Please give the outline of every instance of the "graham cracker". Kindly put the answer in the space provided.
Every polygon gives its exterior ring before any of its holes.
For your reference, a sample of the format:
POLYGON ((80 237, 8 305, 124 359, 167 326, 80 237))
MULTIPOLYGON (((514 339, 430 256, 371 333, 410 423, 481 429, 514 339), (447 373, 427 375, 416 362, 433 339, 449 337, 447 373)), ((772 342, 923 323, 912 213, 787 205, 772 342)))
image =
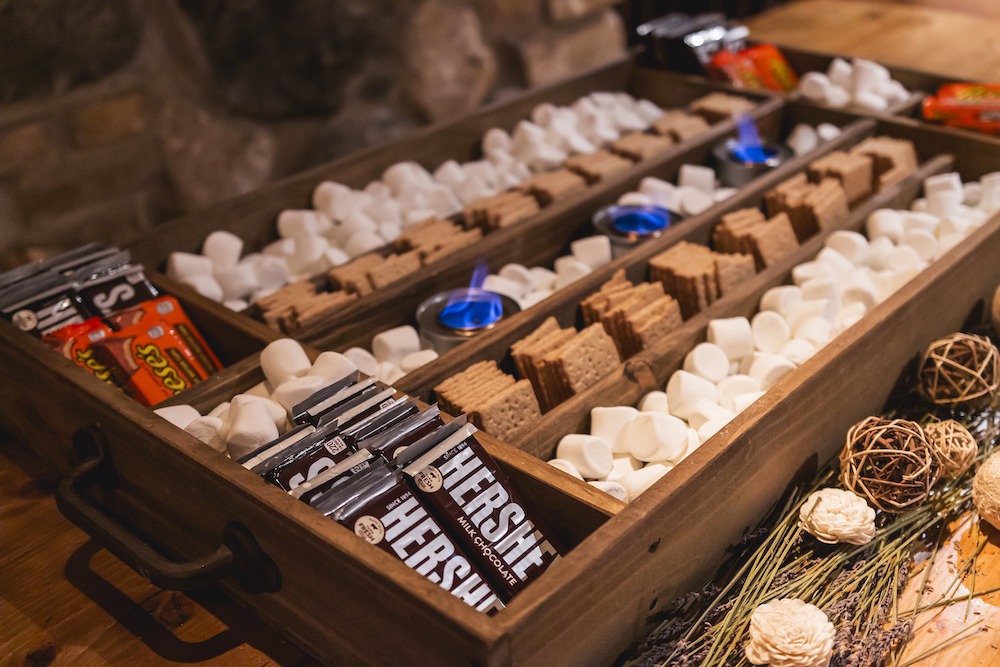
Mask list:
POLYGON ((709 123, 702 116, 688 114, 682 110, 669 110, 652 124, 652 130, 659 135, 668 136, 677 142, 681 142, 696 136, 710 129, 709 123))
MULTIPOLYGON (((294 330, 301 329, 320 321, 346 306, 358 298, 358 295, 341 291, 319 293, 294 305, 291 315, 294 330)), ((286 331, 287 334, 293 331, 286 331)))
POLYGON ((616 368, 620 362, 614 343, 601 324, 594 324, 584 329, 566 345, 546 357, 545 361, 547 365, 551 362, 558 370, 558 376, 571 395, 579 393, 596 382, 616 368))
POLYGON ((811 163, 808 169, 809 180, 817 184, 825 178, 832 177, 839 181, 843 188, 849 204, 852 205, 871 194, 874 182, 873 175, 873 159, 868 155, 859 153, 849 154, 843 151, 835 151, 811 163))
POLYGON ((449 221, 438 218, 432 217, 404 231, 394 242, 395 249, 401 253, 428 245, 438 244, 444 239, 461 232, 461 227, 449 221))
POLYGON ((415 249, 400 255, 391 255, 375 269, 367 272, 368 279, 374 289, 379 289, 417 270, 422 267, 421 253, 419 249, 415 249))
POLYGON ((333 268, 328 272, 327 277, 333 290, 342 290, 363 296, 368 294, 374 289, 368 277, 368 273, 384 262, 385 258, 373 253, 358 258, 347 264, 333 268))
POLYGON ((755 103, 743 97, 719 92, 714 92, 692 102, 689 106, 692 112, 703 117, 708 123, 715 123, 729 119, 739 113, 748 113, 756 107, 755 103))
POLYGON ((488 433, 501 440, 510 441, 525 432, 541 415, 540 407, 530 382, 522 379, 498 393, 481 405, 478 409, 479 426, 488 433))
MULTIPOLYGON (((716 273, 716 282, 720 296, 724 296, 733 292, 756 274, 756 264, 753 255, 739 254, 716 253, 714 257, 716 273)), ((794 233, 791 237, 794 241, 794 233)))
POLYGON ((568 157, 563 164, 566 168, 582 176, 588 184, 594 184, 613 175, 627 170, 633 166, 633 162, 630 160, 605 150, 600 150, 589 154, 579 154, 568 157))
POLYGON ((806 197, 804 203, 811 211, 817 228, 821 230, 831 228, 849 215, 849 208, 846 195, 838 180, 831 178, 826 178, 811 192, 806 197))
POLYGON ((586 189, 587 183, 583 177, 567 169, 563 168, 550 172, 536 175, 515 187, 516 191, 532 195, 542 207, 549 206, 554 202, 586 189))
POLYGON ((674 145, 674 141, 668 136, 653 135, 640 132, 634 132, 626 135, 611 144, 611 150, 631 160, 638 161, 645 160, 667 151, 674 145))
POLYGON ((637 313, 629 323, 630 333, 638 342, 639 351, 650 349, 684 323, 679 304, 675 299, 668 295, 664 296, 637 313))
POLYGON ((497 195, 478 199, 466 205, 463 209, 463 221, 466 229, 479 228, 486 232, 508 226, 538 213, 540 209, 538 200, 529 193, 518 191, 508 191, 497 195))
POLYGON ((474 243, 482 238, 482 231, 478 229, 472 229, 448 237, 439 243, 433 246, 425 246, 419 249, 423 265, 426 266, 458 250, 474 243))

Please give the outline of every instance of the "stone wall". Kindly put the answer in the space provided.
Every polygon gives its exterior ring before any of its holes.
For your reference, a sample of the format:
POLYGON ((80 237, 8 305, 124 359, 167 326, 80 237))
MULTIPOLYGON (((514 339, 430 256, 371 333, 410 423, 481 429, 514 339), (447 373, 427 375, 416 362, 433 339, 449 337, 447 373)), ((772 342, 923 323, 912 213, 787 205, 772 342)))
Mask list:
POLYGON ((293 4, 254 0, 64 0, 8 0, 0 5, 0 72, 19 67, 0 87, 0 253, 31 247, 64 247, 95 239, 124 244, 153 225, 188 211, 253 190, 267 181, 399 136, 426 122, 447 119, 524 88, 556 81, 626 54, 625 27, 611 0, 296 0, 293 4))

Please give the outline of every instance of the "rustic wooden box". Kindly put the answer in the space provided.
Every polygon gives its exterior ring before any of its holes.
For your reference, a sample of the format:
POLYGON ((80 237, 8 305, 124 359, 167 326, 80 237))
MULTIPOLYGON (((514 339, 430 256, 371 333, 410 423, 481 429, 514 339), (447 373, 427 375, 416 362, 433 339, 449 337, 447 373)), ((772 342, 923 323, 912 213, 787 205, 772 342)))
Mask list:
MULTIPOLYGON (((482 616, 378 549, 211 450, 5 322, 0 322, 0 361, 7 371, 0 385, 4 421, 60 471, 78 462, 70 440, 77 430, 97 425, 107 438, 115 479, 92 495, 136 531, 177 558, 200 558, 216 549, 225 524, 234 520, 246 527, 280 572, 281 586, 276 592, 246 593, 229 577, 220 586, 279 630, 329 664, 606 665, 657 624, 673 596, 699 585, 724 558, 726 548, 760 518, 797 474, 813 470, 837 452, 848 426, 881 407, 903 365, 936 337, 955 331, 1000 282, 1000 215, 989 222, 780 383, 632 504, 622 507, 565 479, 532 456, 487 439, 491 449, 523 490, 574 548, 494 618, 482 616)), ((927 174, 951 168, 951 157, 933 157, 948 149, 966 180, 995 168, 1000 155, 992 145, 963 134, 963 141, 908 121, 865 120, 844 134, 849 142, 871 132, 915 139, 927 174)), ((700 334, 692 329, 673 345, 642 356, 631 375, 609 376, 589 399, 621 404, 639 396, 631 386, 650 382, 642 366, 659 382, 700 334)), ((263 379, 252 349, 268 340, 264 332, 242 331, 249 356, 217 376, 222 380, 186 397, 203 410, 263 379)), ((716 302, 703 319, 749 311, 768 281, 781 280, 794 261, 760 274, 744 290, 716 302)), ((864 207, 904 205, 919 189, 913 177, 856 210, 852 225, 863 218, 864 207)), ((231 334, 223 318, 213 323, 187 305, 212 344, 231 334)), ((820 117, 824 110, 795 105, 788 122, 820 117)), ((565 433, 579 426, 569 414, 556 426, 565 433)))

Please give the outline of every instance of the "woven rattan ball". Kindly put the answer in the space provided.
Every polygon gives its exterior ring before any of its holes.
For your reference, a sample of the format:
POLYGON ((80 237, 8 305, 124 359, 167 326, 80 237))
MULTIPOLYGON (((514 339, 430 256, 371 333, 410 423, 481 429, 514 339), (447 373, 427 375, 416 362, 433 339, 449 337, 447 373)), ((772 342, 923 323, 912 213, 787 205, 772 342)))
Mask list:
POLYGON ((924 432, 917 423, 905 420, 888 420, 876 417, 869 417, 848 430, 846 446, 840 455, 841 479, 846 488, 865 498, 873 506, 889 513, 899 513, 922 503, 939 477, 941 466, 924 432))
POLYGON ((931 446, 941 463, 941 478, 955 478, 962 474, 974 463, 978 448, 977 442, 971 433, 963 426, 955 420, 947 420, 939 422, 933 422, 923 427, 931 446))
POLYGON ((979 512, 980 516, 996 528, 1000 530, 1000 454, 992 454, 978 470, 974 479, 972 493, 974 502, 979 512))
POLYGON ((935 404, 952 404, 961 403, 984 404, 992 400, 1000 383, 1000 354, 995 346, 985 337, 961 333, 956 333, 932 343, 925 353, 920 366, 920 381, 924 395, 935 404))

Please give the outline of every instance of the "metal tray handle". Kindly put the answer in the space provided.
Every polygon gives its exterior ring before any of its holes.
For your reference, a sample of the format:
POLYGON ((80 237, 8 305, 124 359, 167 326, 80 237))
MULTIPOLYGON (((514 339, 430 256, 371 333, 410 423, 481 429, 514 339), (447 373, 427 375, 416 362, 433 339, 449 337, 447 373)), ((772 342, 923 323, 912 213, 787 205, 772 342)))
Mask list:
POLYGON ((235 575, 242 589, 248 593, 277 592, 281 586, 280 572, 274 562, 260 548, 249 530, 238 522, 230 521, 224 527, 219 548, 208 556, 187 562, 177 562, 166 558, 141 536, 134 533, 117 519, 82 496, 88 488, 114 478, 106 437, 96 425, 76 431, 73 437, 73 446, 85 459, 67 472, 61 481, 55 495, 58 509, 69 520, 102 543, 108 550, 151 583, 163 589, 182 591, 198 589, 211 585, 230 575, 235 575))

